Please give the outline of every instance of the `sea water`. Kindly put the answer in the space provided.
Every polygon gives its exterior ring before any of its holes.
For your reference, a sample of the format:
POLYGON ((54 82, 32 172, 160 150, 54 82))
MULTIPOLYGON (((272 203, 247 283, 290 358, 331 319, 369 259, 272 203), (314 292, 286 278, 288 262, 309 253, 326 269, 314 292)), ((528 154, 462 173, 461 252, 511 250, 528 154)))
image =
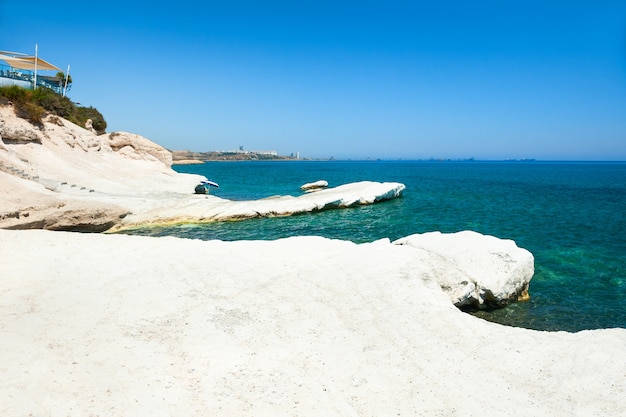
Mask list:
POLYGON ((247 162, 210 162, 199 165, 175 166, 176 171, 203 175, 221 184, 219 189, 211 189, 211 193, 223 198, 237 200, 259 199, 276 195, 299 195, 302 184, 319 180, 327 180, 330 187, 363 180, 400 182, 407 185, 402 197, 373 205, 286 217, 252 219, 242 221, 139 229, 129 233, 158 236, 168 235, 205 240, 277 239, 297 235, 316 235, 365 243, 382 238, 395 239, 413 234, 433 231, 452 232, 471 230, 505 239, 511 239, 535 256, 535 273, 530 286, 530 300, 492 311, 479 311, 472 314, 504 324, 541 330, 577 330, 626 326, 626 163, 545 162, 325 161, 251 161, 247 162))

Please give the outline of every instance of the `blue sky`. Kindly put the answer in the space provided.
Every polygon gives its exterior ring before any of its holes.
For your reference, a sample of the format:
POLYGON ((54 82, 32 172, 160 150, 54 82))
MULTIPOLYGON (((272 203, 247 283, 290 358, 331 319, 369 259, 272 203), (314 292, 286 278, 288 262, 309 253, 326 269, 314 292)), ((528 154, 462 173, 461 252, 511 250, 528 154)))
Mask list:
POLYGON ((300 153, 303 158, 463 158, 492 159, 525 158, 572 160, 626 160, 626 0, 484 1, 264 1, 149 2, 137 1, 78 2, 0 1, 0 50, 33 52, 36 43, 41 57, 60 67, 70 66, 74 84, 69 94, 72 100, 101 110, 110 130, 138 133, 170 149, 211 150, 275 150, 282 154, 300 153))

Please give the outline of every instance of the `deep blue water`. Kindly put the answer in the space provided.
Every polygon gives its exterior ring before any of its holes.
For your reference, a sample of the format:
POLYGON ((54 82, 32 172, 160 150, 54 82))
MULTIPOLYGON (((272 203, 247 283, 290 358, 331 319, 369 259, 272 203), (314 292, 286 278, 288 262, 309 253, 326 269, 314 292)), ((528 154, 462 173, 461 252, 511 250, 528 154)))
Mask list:
POLYGON ((279 162, 218 162, 176 167, 179 172, 199 173, 218 182, 221 188, 211 190, 212 194, 235 200, 257 199, 274 195, 300 195, 299 185, 321 179, 327 180, 331 186, 362 180, 402 182, 408 187, 401 198, 369 206, 286 217, 137 230, 131 233, 153 235, 172 235, 189 238, 230 240, 249 239, 274 239, 296 235, 317 235, 361 242, 387 237, 393 240, 411 234, 432 231, 452 232, 470 230, 516 241, 518 245, 531 251, 535 257, 535 274, 530 287, 531 301, 511 305, 501 310, 476 312, 483 318, 505 324, 542 330, 577 330, 626 326, 626 163, 470 162, 329 161, 283 161, 279 162))

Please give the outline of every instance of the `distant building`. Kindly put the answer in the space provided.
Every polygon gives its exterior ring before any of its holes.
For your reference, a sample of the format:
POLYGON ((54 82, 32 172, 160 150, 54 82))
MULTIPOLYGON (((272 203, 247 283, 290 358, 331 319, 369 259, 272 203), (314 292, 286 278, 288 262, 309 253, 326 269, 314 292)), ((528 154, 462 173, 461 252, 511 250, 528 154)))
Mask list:
POLYGON ((254 154, 261 155, 278 156, 278 152, 274 150, 253 150, 245 151, 241 145, 238 150, 233 151, 229 151, 227 152, 235 153, 254 154))
POLYGON ((273 150, 254 150, 250 151, 247 151, 247 153, 251 153, 260 155, 277 156, 279 156, 278 155, 277 151, 273 150))

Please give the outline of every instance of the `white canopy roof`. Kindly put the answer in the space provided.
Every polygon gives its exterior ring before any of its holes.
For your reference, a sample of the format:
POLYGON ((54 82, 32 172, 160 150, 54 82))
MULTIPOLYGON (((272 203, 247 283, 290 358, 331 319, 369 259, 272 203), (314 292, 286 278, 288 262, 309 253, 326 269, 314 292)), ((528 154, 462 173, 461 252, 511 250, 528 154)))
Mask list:
POLYGON ((14 53, 2 51, 0 51, 0 59, 8 63, 12 67, 27 70, 53 70, 62 71, 61 69, 38 57, 14 53))

